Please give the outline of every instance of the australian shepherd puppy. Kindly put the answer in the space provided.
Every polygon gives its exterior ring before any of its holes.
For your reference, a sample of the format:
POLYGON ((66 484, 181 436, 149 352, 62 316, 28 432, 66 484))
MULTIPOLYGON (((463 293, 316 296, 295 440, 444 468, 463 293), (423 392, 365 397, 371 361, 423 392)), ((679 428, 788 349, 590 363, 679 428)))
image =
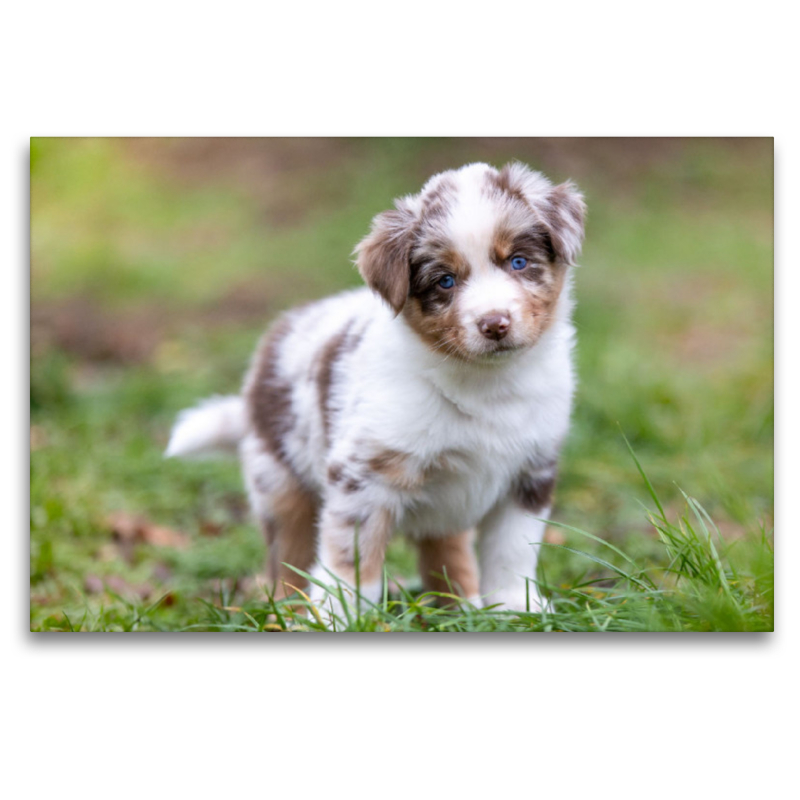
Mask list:
MULTIPOLYGON (((281 597, 301 580, 286 564, 308 571, 329 585, 355 586, 357 566, 362 596, 379 600, 386 546, 398 529, 418 546, 421 578, 427 589, 456 592, 474 603, 514 610, 539 610, 541 602, 536 583, 537 550, 550 509, 559 452, 568 430, 574 382, 571 272, 582 243, 585 208, 582 197, 571 183, 554 186, 543 176, 516 162, 498 170, 481 163, 432 176, 419 194, 398 199, 394 208, 375 217, 369 235, 356 247, 357 266, 367 285, 287 312, 271 327, 257 350, 240 397, 215 398, 181 414, 168 444, 167 456, 188 456, 235 446, 239 452, 252 509, 270 546, 267 570, 270 591, 281 597)), ((320 607, 340 612, 332 598, 314 583, 310 597, 320 607)))

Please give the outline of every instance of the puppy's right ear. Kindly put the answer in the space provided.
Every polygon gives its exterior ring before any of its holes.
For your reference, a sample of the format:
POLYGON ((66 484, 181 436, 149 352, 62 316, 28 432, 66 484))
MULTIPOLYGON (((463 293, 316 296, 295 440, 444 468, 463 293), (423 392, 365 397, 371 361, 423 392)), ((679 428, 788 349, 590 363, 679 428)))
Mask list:
POLYGON ((401 311, 407 299, 410 287, 410 257, 413 241, 413 227, 415 219, 412 211, 400 200, 396 209, 381 213, 373 219, 371 231, 356 247, 356 264, 367 285, 381 296, 392 308, 397 315, 401 311))

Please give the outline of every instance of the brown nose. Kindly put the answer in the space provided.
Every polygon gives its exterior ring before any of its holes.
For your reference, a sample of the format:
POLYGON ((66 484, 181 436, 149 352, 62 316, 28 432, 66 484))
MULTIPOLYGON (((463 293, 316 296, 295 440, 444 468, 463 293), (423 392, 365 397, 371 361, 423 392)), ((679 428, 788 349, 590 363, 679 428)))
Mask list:
POLYGON ((483 336, 489 339, 498 341, 504 338, 509 331, 511 322, 507 315, 500 313, 495 313, 486 316, 477 322, 478 326, 483 336))

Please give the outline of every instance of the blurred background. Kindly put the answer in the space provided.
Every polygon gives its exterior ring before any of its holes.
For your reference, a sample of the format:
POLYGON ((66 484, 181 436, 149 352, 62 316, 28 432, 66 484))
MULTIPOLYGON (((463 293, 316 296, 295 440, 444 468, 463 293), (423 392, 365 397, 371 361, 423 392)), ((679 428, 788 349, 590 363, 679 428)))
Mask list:
MULTIPOLYGON (((641 559, 659 556, 646 515, 647 492, 622 437, 627 436, 669 514, 684 508, 681 489, 701 501, 727 540, 736 541, 773 526, 773 143, 771 139, 51 139, 31 140, 31 628, 127 628, 149 606, 148 627, 186 628, 203 618, 203 603, 246 597, 249 576, 260 569, 265 553, 260 534, 249 520, 236 462, 172 462, 160 456, 177 411, 210 394, 237 392, 256 341, 273 316, 292 304, 360 284, 350 253, 375 216, 401 194, 416 192, 431 174, 469 162, 521 160, 558 183, 571 178, 585 193, 589 211, 583 255, 576 271, 579 387, 572 430, 564 453, 553 518, 614 542, 641 559)), ((594 567, 562 550, 549 549, 541 557, 549 581, 568 586, 594 567)), ((413 587, 416 581, 413 555, 400 537, 391 545, 389 568, 413 587)), ((550 541, 570 544, 570 532, 551 527, 550 541)))

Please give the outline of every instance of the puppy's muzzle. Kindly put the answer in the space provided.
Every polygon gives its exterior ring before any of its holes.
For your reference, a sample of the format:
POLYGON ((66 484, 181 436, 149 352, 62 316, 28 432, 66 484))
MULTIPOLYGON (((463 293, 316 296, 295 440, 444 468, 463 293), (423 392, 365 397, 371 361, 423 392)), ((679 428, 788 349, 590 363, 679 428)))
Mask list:
POLYGON ((501 312, 494 312, 480 319, 477 323, 479 329, 482 335, 486 338, 495 341, 501 340, 506 336, 510 329, 511 323, 510 317, 505 313, 501 312))

